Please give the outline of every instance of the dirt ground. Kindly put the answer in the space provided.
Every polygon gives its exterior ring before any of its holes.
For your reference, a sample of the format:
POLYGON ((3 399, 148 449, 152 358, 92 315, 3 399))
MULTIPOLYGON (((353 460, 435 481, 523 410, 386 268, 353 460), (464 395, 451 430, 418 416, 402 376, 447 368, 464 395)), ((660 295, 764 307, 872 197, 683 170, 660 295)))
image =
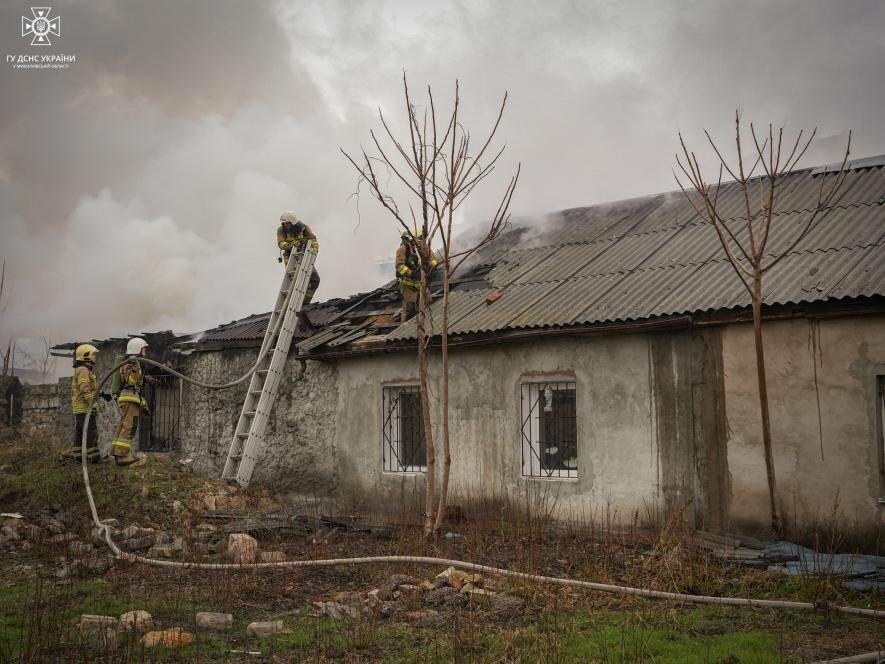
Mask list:
POLYGON ((415 524, 350 513, 325 513, 285 505, 260 487, 241 492, 196 476, 187 466, 157 454, 143 467, 124 470, 105 464, 90 467, 100 517, 114 520, 115 542, 128 542, 137 553, 187 561, 227 562, 235 552, 227 546, 231 532, 247 532, 257 540, 258 556, 294 560, 401 554, 459 559, 527 572, 704 595, 786 599, 815 602, 821 610, 806 611, 721 607, 636 598, 449 571, 443 566, 391 564, 252 571, 175 570, 113 560, 93 532, 78 469, 8 434, 0 446, 0 511, 22 516, 0 518, 0 661, 388 661, 799 662, 885 649, 884 622, 827 611, 832 603, 883 609, 882 594, 847 590, 833 577, 788 576, 720 561, 707 550, 692 546, 689 531, 674 521, 659 530, 635 528, 618 531, 585 524, 568 526, 528 515, 516 505, 470 506, 454 512, 441 538, 427 542, 415 524), (149 612, 154 626, 127 631, 118 623, 110 634, 79 625, 83 614, 116 618, 135 609, 149 612), (152 648, 145 633, 179 628, 192 639, 187 645, 169 638, 152 648), (209 629, 196 620, 198 611, 232 615, 229 628, 209 629), (268 637, 250 623, 275 623, 268 637))

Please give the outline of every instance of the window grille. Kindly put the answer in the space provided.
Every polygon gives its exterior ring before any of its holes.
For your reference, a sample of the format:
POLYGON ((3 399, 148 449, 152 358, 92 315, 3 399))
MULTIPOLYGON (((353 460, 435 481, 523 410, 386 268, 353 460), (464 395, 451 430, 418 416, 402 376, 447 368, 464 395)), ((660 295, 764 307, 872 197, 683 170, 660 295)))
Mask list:
POLYGON ((574 382, 540 382, 536 383, 523 383, 521 388, 522 440, 522 476, 532 477, 576 478, 578 473, 576 412, 576 391, 574 382))
POLYGON ((384 472, 426 472, 426 448, 419 387, 414 386, 383 387, 383 423, 382 458, 384 472))
POLYGON ((149 409, 142 409, 139 416, 138 427, 139 447, 142 451, 167 452, 181 449, 181 427, 182 383, 179 378, 168 374, 155 375, 157 380, 155 384, 143 383, 142 395, 149 405, 149 409))

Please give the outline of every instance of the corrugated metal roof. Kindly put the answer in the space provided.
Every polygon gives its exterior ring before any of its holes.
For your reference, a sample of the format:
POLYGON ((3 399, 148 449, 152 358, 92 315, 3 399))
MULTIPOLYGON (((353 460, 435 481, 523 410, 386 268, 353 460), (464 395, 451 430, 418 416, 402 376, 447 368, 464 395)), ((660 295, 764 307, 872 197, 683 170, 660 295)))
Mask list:
MULTIPOLYGON (((465 299, 449 327, 452 334, 478 333, 508 329, 613 322, 748 306, 751 299, 727 259, 713 227, 699 219, 680 192, 549 215, 550 231, 535 225, 520 236, 520 243, 500 253, 499 264, 487 275, 503 296, 491 305, 475 298, 465 299)), ((822 301, 833 298, 885 295, 885 167, 869 167, 849 172, 836 205, 819 213, 805 238, 765 277, 764 292, 766 305, 822 301)), ((814 175, 807 169, 784 177, 766 253, 773 256, 789 247, 804 228, 817 202, 822 183, 826 189, 834 174, 814 175)), ((743 195, 732 182, 723 186, 719 201, 732 219, 728 225, 741 241, 747 237, 746 221, 742 217, 743 195)), ((415 338, 414 322, 398 328, 387 339, 415 338)))
MULTIPOLYGON (((668 193, 553 213, 528 226, 508 229, 501 237, 481 249, 463 265, 450 295, 450 334, 456 335, 524 328, 575 325, 635 320, 748 306, 751 298, 728 261, 715 229, 700 218, 681 192, 668 193), (502 296, 490 304, 485 297, 496 289, 502 296)), ((818 214, 806 236, 765 276, 764 287, 765 304, 818 302, 830 299, 885 295, 885 166, 871 159, 847 174, 843 188, 830 207, 818 214)), ((372 322, 400 308, 396 286, 392 283, 369 293, 312 307, 309 314, 316 331, 296 345, 301 352, 317 351, 326 346, 340 348, 366 335, 383 335, 390 325, 372 322)), ((835 174, 806 169, 786 175, 780 184, 767 252, 771 257, 789 248, 805 227, 821 193, 835 180, 835 174)), ((720 190, 719 209, 735 236, 742 242, 747 238, 743 193, 735 183, 724 183, 720 190)), ((267 321, 267 314, 250 317, 206 332, 204 342, 262 338, 267 321)), ((383 337, 391 343, 414 339, 418 334, 414 318, 383 337)), ((429 310, 434 333, 440 330, 442 299, 436 299, 429 310)))

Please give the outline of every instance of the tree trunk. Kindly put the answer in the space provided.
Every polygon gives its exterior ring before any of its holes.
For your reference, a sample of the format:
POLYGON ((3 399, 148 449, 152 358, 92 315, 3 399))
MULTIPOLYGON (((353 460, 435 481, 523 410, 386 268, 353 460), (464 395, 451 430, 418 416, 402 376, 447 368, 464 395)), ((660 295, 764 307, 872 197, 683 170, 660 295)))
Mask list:
POLYGON ((448 329, 449 301, 449 265, 447 257, 444 261, 443 294, 443 304, 441 334, 442 388, 442 418, 443 450, 444 455, 443 462, 443 472, 439 500, 434 527, 434 532, 438 533, 442 525, 447 501, 451 462, 450 451, 449 400, 448 329))
POLYGON ((418 313, 418 367, 420 386, 420 394, 427 460, 424 523, 425 536, 430 536, 433 530, 434 516, 435 481, 435 452, 433 438, 429 394, 428 363, 428 349, 430 337, 426 328, 428 318, 427 313, 430 302, 430 297, 427 276, 422 269, 418 313))
POLYGON ((765 369, 761 317, 762 291, 762 272, 757 268, 754 273, 752 305, 757 371, 758 385, 762 426, 762 433, 770 503, 771 526, 775 533, 780 533, 781 527, 776 504, 776 481, 772 450, 769 407, 767 392, 767 385, 765 369))

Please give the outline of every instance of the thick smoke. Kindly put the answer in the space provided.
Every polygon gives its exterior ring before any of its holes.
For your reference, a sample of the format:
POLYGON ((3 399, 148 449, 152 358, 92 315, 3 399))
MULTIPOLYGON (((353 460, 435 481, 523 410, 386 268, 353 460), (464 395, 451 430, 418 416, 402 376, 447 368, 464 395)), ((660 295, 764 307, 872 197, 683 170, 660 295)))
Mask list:
MULTIPOLYGON (((406 68, 416 96, 430 82, 440 107, 447 107, 455 77, 462 79, 463 122, 477 138, 487 130, 504 90, 511 92, 500 137, 509 147, 497 173, 462 210, 466 221, 488 219, 517 160, 524 164, 512 211, 525 216, 672 189, 677 128, 699 147, 704 126, 729 145, 735 106, 742 105, 748 118, 798 127, 820 126, 820 138, 805 163, 834 161, 849 127, 857 130, 856 156, 885 152, 885 128, 880 123, 885 87, 879 84, 885 44, 881 37, 885 6, 878 2, 643 3, 455 2, 450 4, 317 2, 150 2, 101 0, 53 4, 62 21, 62 36, 52 49, 77 55, 77 63, 61 72, 0 69, 0 255, 7 260, 11 301, 0 327, 0 344, 8 338, 46 336, 57 342, 168 328, 189 333, 269 308, 280 279, 273 237, 279 212, 294 208, 320 235, 321 299, 366 290, 388 279, 376 264, 395 250, 397 229, 365 192, 355 199, 356 176, 337 149, 355 151, 369 140, 379 106, 402 131, 401 75, 406 68)), ((18 32, 29 3, 13 2, 0 6, 0 45, 5 53, 28 52, 18 32)))

